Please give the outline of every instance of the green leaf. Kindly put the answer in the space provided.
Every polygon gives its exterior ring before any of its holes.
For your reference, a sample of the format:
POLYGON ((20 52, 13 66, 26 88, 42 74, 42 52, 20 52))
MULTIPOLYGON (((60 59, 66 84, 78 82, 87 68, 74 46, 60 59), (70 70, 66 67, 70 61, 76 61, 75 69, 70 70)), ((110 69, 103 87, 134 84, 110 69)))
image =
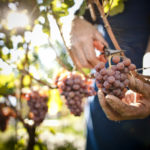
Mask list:
POLYGON ((82 70, 87 76, 90 72, 90 69, 86 68, 82 68, 82 70))
POLYGON ((68 5, 68 8, 73 6, 74 4, 74 0, 64 0, 64 3, 68 5))
POLYGON ((29 75, 25 75, 23 79, 23 85, 25 86, 29 86, 31 82, 31 77, 29 75))
POLYGON ((40 25, 42 25, 42 31, 47 34, 48 34, 49 37, 50 35, 50 28, 49 21, 47 15, 47 13, 44 17, 45 19, 45 23, 40 25))
POLYGON ((111 10, 109 15, 112 16, 116 15, 117 14, 122 13, 124 10, 124 3, 120 3, 119 5, 115 7, 111 10))
POLYGON ((47 26, 43 26, 42 30, 45 34, 50 35, 50 32, 48 27, 47 26))
POLYGON ((19 48, 23 47, 23 44, 25 43, 19 42, 17 46, 19 48))
POLYGON ((81 16, 84 15, 85 11, 87 7, 87 5, 86 0, 84 0, 81 6, 80 7, 80 8, 76 14, 77 16, 81 16))
POLYGON ((8 95, 13 93, 14 91, 15 86, 14 88, 14 82, 15 78, 13 74, 8 74, 10 75, 0 75, 0 82, 1 80, 0 85, 0 95, 8 95))
POLYGON ((53 0, 44 0, 42 4, 43 5, 45 6, 49 6, 50 4, 53 0))
POLYGON ((55 128, 49 127, 49 131, 53 134, 55 135, 56 133, 57 132, 53 129, 55 128))
POLYGON ((47 150, 47 149, 46 145, 41 142, 36 142, 36 144, 34 146, 34 150, 47 150))
POLYGON ((9 40, 5 42, 5 46, 6 45, 8 49, 12 49, 13 48, 13 44, 11 40, 9 40))
POLYGON ((105 13, 109 13, 110 16, 113 16, 123 12, 124 10, 124 0, 113 0, 113 3, 112 0, 110 0, 109 3, 108 2, 106 6, 105 4, 104 11, 105 13))
POLYGON ((55 13, 55 17, 58 19, 61 17, 66 16, 70 13, 68 11, 69 5, 66 3, 61 3, 61 1, 59 0, 54 0, 52 3, 52 10, 54 15, 55 13))

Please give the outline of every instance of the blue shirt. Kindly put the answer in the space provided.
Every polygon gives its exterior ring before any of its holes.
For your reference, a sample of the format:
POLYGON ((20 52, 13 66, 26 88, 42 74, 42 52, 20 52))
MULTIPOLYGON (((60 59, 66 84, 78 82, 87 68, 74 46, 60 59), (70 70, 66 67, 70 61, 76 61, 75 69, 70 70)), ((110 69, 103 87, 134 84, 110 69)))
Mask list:
MULTIPOLYGON (((89 99, 89 105, 85 108, 85 113, 87 120, 87 140, 86 149, 89 150, 150 150, 150 117, 144 119, 134 120, 130 120, 117 122, 108 120, 103 111, 98 101, 98 97, 96 96, 89 99)), ((142 68, 142 59, 145 52, 148 40, 149 35, 150 21, 150 0, 128 0, 125 4, 125 11, 121 14, 111 17, 107 17, 110 23, 113 31, 118 41, 121 48, 126 50, 126 56, 130 58, 134 64, 136 64, 137 68, 142 68)), ((108 42, 110 47, 114 48, 108 35, 105 30, 103 30, 104 36, 108 42)), ((96 91, 97 89, 96 85, 95 87, 96 91)))

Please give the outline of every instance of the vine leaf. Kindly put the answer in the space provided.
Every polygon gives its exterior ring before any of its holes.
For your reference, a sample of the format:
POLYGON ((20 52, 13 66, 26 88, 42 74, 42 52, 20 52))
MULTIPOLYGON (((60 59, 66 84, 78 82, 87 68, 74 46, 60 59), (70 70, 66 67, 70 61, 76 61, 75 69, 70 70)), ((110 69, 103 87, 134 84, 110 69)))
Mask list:
POLYGON ((76 15, 78 16, 80 16, 84 15, 85 11, 86 11, 87 5, 86 1, 84 0, 84 1, 80 7, 81 8, 77 11, 76 15))
POLYGON ((122 0, 110 0, 109 3, 107 3, 104 7, 104 12, 107 13, 108 13, 109 10, 109 15, 112 16, 116 15, 123 12, 125 7, 124 6, 124 1, 122 0), (112 6, 111 4, 112 1, 112 6))

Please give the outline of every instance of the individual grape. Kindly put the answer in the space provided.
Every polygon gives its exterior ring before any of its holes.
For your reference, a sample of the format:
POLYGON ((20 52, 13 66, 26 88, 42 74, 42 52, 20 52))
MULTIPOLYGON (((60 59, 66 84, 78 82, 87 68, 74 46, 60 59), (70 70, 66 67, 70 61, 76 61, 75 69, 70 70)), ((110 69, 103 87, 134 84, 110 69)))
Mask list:
POLYGON ((81 80, 81 79, 77 77, 78 78, 75 78, 73 83, 78 84, 80 84, 81 80))
POLYGON ((75 90, 79 90, 80 89, 80 85, 78 84, 74 84, 72 88, 75 90))
POLYGON ((103 62, 99 62, 95 67, 96 71, 98 72, 105 67, 105 63, 103 62))
POLYGON ((69 91, 67 92, 71 91, 71 87, 68 87, 67 85, 66 90, 67 91, 69 91))
POLYGON ((117 70, 117 66, 116 65, 112 65, 111 68, 112 70, 116 71, 117 70))
POLYGON ((109 83, 114 83, 115 79, 113 76, 109 76, 107 80, 108 80, 109 83))
POLYGON ((100 74, 102 75, 106 75, 107 73, 107 72, 106 68, 102 68, 104 69, 101 69, 100 74))
POLYGON ((127 87, 129 83, 129 79, 127 79, 124 81, 124 85, 127 87))
POLYGON ((71 100, 68 100, 68 104, 73 105, 75 104, 75 102, 72 98, 71 100))
POLYGON ((117 74, 117 72, 114 76, 116 80, 120 80, 120 74, 117 74))
POLYGON ((68 96, 71 98, 75 96, 75 93, 71 91, 72 92, 69 92, 68 96))
POLYGON ((74 81, 73 83, 73 80, 68 80, 67 78, 66 83, 68 85, 73 85, 74 81))
POLYGON ((124 68, 124 64, 121 62, 117 64, 117 69, 119 70, 123 70, 124 68))
POLYGON ((115 74, 120 75, 121 72, 119 71, 115 71, 115 74))
POLYGON ((98 80, 102 80, 103 78, 101 74, 97 72, 94 74, 96 79, 98 80))
POLYGON ((123 63, 125 66, 129 66, 131 64, 131 60, 129 58, 125 58, 123 61, 123 63))
POLYGON ((75 95, 74 100, 79 101, 80 99, 80 97, 78 96, 76 96, 75 95))
POLYGON ((134 64, 130 64, 128 68, 129 68, 130 71, 132 71, 136 69, 136 66, 134 64))
POLYGON ((121 81, 125 81, 123 80, 127 79, 127 75, 123 73, 121 73, 120 78, 121 81))
POLYGON ((120 56, 113 56, 112 61, 117 64, 118 63, 120 62, 120 56))
POLYGON ((108 77, 109 76, 113 76, 115 73, 115 71, 111 69, 108 69, 107 72, 108 77))
POLYGON ((108 75, 104 75, 103 78, 104 82, 106 79, 107 81, 108 75))
POLYGON ((109 89, 111 85, 109 85, 111 84, 107 82, 109 81, 105 81, 104 84, 103 84, 106 89, 109 89))
POLYGON ((113 84, 117 89, 120 85, 120 81, 119 80, 115 80, 114 84, 113 84))
POLYGON ((124 73, 129 73, 129 71, 128 67, 125 67, 124 69, 124 73))
POLYGON ((120 89, 124 89, 125 87, 124 83, 120 82, 120 89))
POLYGON ((115 89, 114 88, 113 93, 115 96, 119 96, 121 94, 121 90, 119 89, 115 89))

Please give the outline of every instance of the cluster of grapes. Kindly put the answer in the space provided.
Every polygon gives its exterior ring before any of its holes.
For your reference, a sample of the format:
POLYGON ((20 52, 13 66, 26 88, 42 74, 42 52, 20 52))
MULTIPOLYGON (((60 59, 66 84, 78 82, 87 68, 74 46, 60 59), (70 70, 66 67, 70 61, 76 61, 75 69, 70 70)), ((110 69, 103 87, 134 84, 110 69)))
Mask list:
POLYGON ((0 103, 0 129, 1 131, 5 131, 7 127, 9 119, 11 118, 9 117, 15 117, 15 113, 13 112, 11 108, 5 106, 4 104, 0 103))
POLYGON ((105 68, 105 63, 101 62, 100 63, 96 65, 95 69, 96 69, 95 77, 96 79, 96 83, 99 89, 100 87, 105 95, 109 94, 117 96, 119 98, 123 98, 127 89, 129 82, 128 78, 127 76, 129 72, 135 70, 136 68, 137 67, 133 64, 132 64, 130 59, 129 58, 125 58, 121 59, 120 56, 113 56, 112 61, 115 65, 111 65, 111 67, 107 68, 105 68))
POLYGON ((64 76, 59 78, 57 85, 60 91, 61 95, 63 95, 64 96, 66 100, 66 104, 68 107, 71 113, 75 115, 76 116, 80 116, 83 111, 83 106, 82 99, 85 97, 91 96, 96 94, 93 88, 90 86, 91 82, 91 81, 88 80, 83 78, 80 74, 74 73, 70 73, 65 75, 64 76))
POLYGON ((39 92, 35 91, 31 91, 33 92, 26 94, 26 97, 28 101, 28 105, 30 109, 29 116, 30 119, 34 120, 35 125, 38 125, 43 121, 48 110, 47 102, 48 98, 47 96, 40 95, 39 92))

